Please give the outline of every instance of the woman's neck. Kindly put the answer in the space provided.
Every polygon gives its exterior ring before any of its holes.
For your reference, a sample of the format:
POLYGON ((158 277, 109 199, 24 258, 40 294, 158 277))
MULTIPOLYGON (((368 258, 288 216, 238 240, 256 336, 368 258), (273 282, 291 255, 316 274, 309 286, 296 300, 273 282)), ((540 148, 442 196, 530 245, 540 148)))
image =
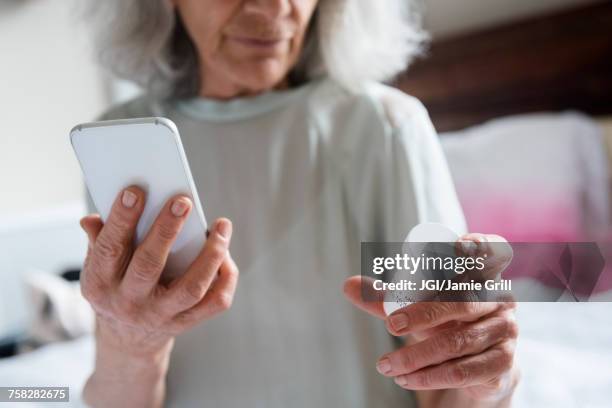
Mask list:
POLYGON ((280 82, 270 87, 253 88, 239 83, 226 75, 215 72, 212 70, 204 68, 204 64, 200 64, 203 66, 200 77, 202 78, 200 89, 199 96, 210 99, 228 100, 240 97, 244 97, 255 96, 273 90, 280 90, 289 88, 289 82, 288 77, 283 78, 280 82))

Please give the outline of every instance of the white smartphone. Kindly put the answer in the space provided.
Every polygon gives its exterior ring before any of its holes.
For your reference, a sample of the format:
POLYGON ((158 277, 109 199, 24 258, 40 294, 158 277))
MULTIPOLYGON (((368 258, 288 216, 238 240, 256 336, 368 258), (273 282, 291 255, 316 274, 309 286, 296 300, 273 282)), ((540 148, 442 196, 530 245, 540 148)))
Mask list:
POLYGON ((167 118, 147 118, 105 121, 77 125, 70 132, 71 143, 78 159, 91 197, 103 221, 107 219, 114 201, 121 190, 131 185, 137 185, 146 192, 146 204, 136 230, 136 244, 140 243, 168 199, 177 194, 185 194, 193 200, 193 208, 175 242, 171 250, 163 275, 164 279, 172 279, 185 271, 200 252, 206 239, 207 224, 202 207, 181 141, 179 133, 174 123, 167 118))

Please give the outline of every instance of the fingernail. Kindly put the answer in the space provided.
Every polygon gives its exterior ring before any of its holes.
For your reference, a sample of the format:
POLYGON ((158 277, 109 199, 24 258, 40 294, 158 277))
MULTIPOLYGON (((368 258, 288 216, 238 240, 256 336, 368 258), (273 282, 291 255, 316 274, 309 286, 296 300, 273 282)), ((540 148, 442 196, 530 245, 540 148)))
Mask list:
POLYGON ((465 254, 471 256, 475 254, 477 249, 477 245, 475 242, 467 240, 462 240, 461 243, 462 249, 465 254))
POLYGON ((184 198, 179 198, 174 201, 171 207, 171 211, 174 216, 179 217, 183 216, 187 211, 189 207, 189 202, 184 198))
POLYGON ((129 190, 125 190, 122 195, 122 204, 127 208, 132 208, 135 206, 137 199, 138 198, 136 194, 129 190))
POLYGON ((399 313, 399 314, 392 315, 389 317, 389 321, 392 327, 395 331, 399 331, 407 327, 408 325, 407 317, 403 313, 399 313))
POLYGON ((391 366, 390 362, 388 358, 383 358, 377 363, 376 367, 379 373, 384 374, 388 374, 391 370, 391 366))
POLYGON ((405 386, 408 382, 404 376, 399 376, 394 379, 394 380, 397 385, 401 386, 405 386))
POLYGON ((231 225, 228 221, 224 220, 219 220, 216 225, 216 230, 223 238, 227 239, 230 237, 231 231, 231 225))

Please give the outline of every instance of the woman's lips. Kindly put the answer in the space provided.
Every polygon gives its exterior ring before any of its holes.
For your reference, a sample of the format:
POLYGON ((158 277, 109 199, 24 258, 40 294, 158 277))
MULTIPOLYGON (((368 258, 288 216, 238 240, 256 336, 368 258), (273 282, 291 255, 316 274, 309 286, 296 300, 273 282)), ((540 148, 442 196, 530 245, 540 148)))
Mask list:
POLYGON ((233 36, 228 39, 239 44, 246 47, 259 50, 274 50, 285 44, 288 40, 284 38, 272 39, 265 39, 249 37, 243 37, 233 36))

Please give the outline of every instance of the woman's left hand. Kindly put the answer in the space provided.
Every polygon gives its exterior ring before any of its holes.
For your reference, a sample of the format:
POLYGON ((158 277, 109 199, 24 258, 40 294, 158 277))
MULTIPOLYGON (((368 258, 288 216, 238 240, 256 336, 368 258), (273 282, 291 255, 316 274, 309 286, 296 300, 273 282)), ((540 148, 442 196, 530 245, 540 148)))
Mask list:
POLYGON ((413 334, 415 342, 382 356, 378 361, 376 366, 378 371, 385 376, 394 377, 396 384, 403 388, 417 390, 460 388, 476 399, 486 399, 504 396, 514 383, 513 363, 516 339, 518 335, 518 329, 514 317, 514 304, 509 302, 430 302, 413 304, 391 315, 387 320, 388 331, 397 336, 413 334))
MULTIPOLYGON (((421 302, 410 304, 387 317, 383 309, 382 301, 363 301, 362 296, 362 276, 353 276, 346 281, 344 290, 346 295, 354 305, 386 321, 387 331, 396 336, 409 336, 406 345, 379 358, 376 367, 381 374, 393 378, 400 387, 412 390, 443 390, 454 389, 464 396, 478 400, 500 400, 511 394, 518 380, 518 371, 513 364, 518 328, 514 313, 516 305, 512 302, 421 302)), ((509 252, 496 245, 497 251, 487 264, 496 273, 508 264, 512 256, 511 247, 509 252)), ((483 245, 491 241, 509 244, 499 237, 479 234, 467 234, 461 240, 470 240, 483 245)))

